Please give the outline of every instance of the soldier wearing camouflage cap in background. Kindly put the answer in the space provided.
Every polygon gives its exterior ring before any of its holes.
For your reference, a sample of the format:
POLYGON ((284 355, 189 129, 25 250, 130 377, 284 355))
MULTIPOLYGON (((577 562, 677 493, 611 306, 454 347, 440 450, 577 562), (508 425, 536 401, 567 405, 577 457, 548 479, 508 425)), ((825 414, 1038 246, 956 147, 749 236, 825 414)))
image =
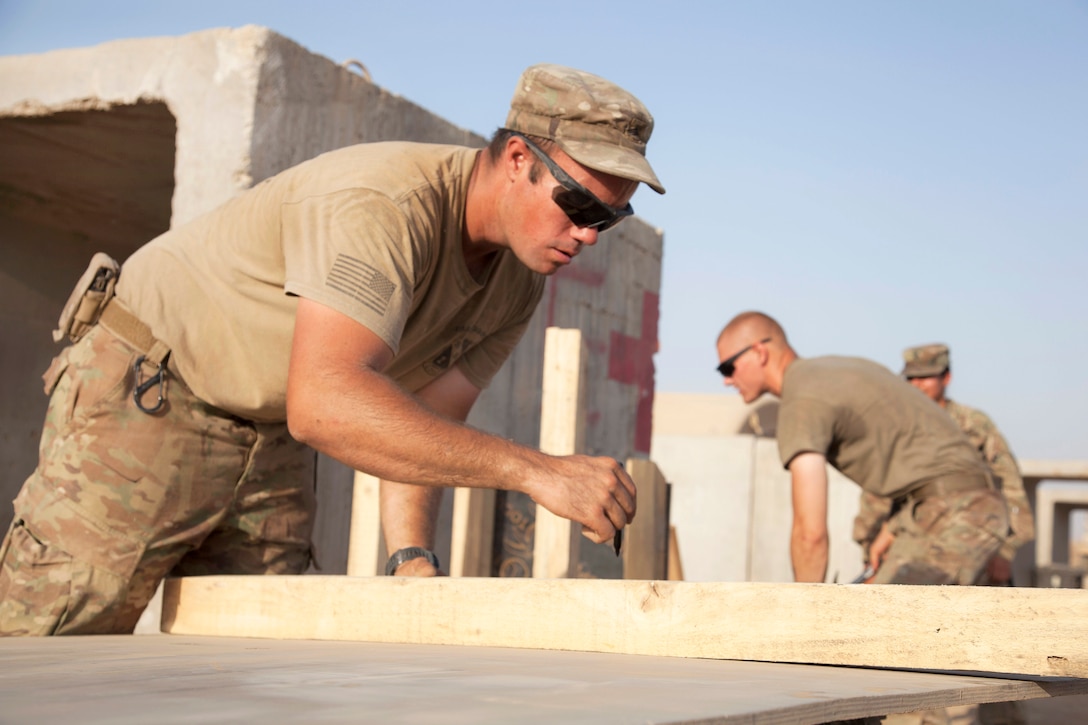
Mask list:
POLYGON ((636 514, 636 488, 621 465, 607 457, 551 456, 462 425, 471 408, 526 329, 549 275, 564 267, 603 232, 633 213, 630 201, 640 182, 665 193, 644 155, 654 120, 638 98, 603 78, 562 66, 543 64, 526 69, 517 83, 506 124, 485 149, 400 142, 363 144, 333 151, 273 176, 210 213, 153 239, 126 260, 117 280, 73 294, 81 325, 62 319, 61 330, 72 342, 44 375, 50 404, 42 436, 40 463, 16 498, 14 522, 0 549, 0 634, 128 633, 165 575, 301 573, 308 565, 314 512, 314 449, 382 479, 382 522, 390 557, 387 574, 430 576, 440 573, 433 538, 441 485, 520 490, 553 512, 582 524, 588 539, 611 540, 636 514))
MULTIPOLYGON (((1003 436, 985 413, 958 403, 946 397, 946 389, 951 380, 949 348, 946 344, 935 343, 904 349, 902 376, 928 397, 946 410, 992 470, 995 480, 1005 497, 1009 515, 1011 534, 987 565, 986 577, 980 584, 1011 584, 1011 563, 1018 548, 1034 538, 1034 522, 1017 464, 1003 436)), ((885 718, 886 725, 934 725, 956 722, 978 722, 984 725, 1017 725, 1025 722, 1019 702, 987 702, 978 706, 961 706, 894 715, 885 718)), ((888 516, 892 501, 863 491, 853 536, 866 553, 867 561, 869 549, 888 516)))
MULTIPOLYGON (((901 374, 913 385, 946 410, 979 452, 981 457, 991 468, 1008 506, 1011 534, 990 563, 987 573, 988 583, 1011 584, 1011 563, 1020 547, 1034 539, 1034 524, 1032 512, 1017 463, 1005 439, 991 419, 983 412, 952 400, 945 395, 951 379, 950 364, 950 351, 947 345, 936 343, 908 348, 903 351, 904 366, 901 374)), ((878 533, 890 507, 890 501, 863 493, 858 516, 855 520, 854 538, 867 554, 870 545, 878 533)))

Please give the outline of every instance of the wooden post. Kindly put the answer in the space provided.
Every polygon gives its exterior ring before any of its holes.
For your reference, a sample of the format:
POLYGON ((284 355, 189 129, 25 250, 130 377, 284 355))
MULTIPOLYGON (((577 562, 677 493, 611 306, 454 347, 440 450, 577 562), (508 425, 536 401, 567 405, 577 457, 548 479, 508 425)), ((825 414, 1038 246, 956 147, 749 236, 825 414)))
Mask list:
POLYGON ((380 480, 371 475, 356 471, 354 476, 348 548, 347 576, 373 576, 382 574, 385 561, 388 557, 382 534, 380 518, 380 480))
POLYGON ((668 536, 667 486, 663 475, 657 465, 650 460, 631 458, 626 461, 626 468, 635 483, 638 494, 638 512, 633 522, 625 528, 623 559, 623 579, 662 580, 667 576, 668 536))
POLYGON ((449 574, 455 577, 485 577, 490 575, 495 516, 496 493, 493 489, 457 488, 454 493, 449 574))
MULTIPOLYGON (((543 452, 554 455, 569 455, 581 452, 584 448, 584 390, 582 368, 584 353, 581 331, 577 329, 563 329, 552 327, 546 330, 545 339, 540 448, 543 452)), ((556 516, 538 504, 536 511, 533 557, 533 578, 567 578, 575 575, 579 558, 580 532, 570 521, 556 516)))
POLYGON ((679 548, 676 527, 670 524, 669 529, 667 579, 670 581, 683 581, 684 577, 682 563, 679 548))

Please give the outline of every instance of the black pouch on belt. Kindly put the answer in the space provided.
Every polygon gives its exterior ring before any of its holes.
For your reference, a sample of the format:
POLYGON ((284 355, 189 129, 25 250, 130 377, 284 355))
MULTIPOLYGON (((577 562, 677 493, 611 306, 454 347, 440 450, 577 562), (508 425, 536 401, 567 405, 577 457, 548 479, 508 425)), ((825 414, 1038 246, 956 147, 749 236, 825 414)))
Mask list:
POLYGON ((105 253, 99 252, 93 256, 90 264, 73 290, 60 315, 57 329, 52 332, 54 342, 60 342, 66 338, 73 343, 77 342, 97 323, 102 311, 112 297, 121 268, 119 263, 105 253))

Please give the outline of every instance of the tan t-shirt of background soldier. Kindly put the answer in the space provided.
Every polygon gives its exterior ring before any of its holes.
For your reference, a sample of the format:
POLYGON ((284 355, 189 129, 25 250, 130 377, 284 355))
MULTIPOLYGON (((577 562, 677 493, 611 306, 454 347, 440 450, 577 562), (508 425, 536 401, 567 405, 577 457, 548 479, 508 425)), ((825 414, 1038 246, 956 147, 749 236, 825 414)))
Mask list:
POLYGON ((870 493, 892 498, 901 496, 929 480, 954 473, 989 475, 952 420, 935 409, 930 401, 874 362, 858 358, 829 356, 796 360, 785 372, 777 434, 780 457, 785 466, 800 452, 813 451, 826 454, 827 462, 870 493))
POLYGON ((202 399, 240 417, 262 421, 284 421, 288 368, 298 297, 315 300, 350 317, 379 335, 396 355, 386 373, 412 393, 455 365, 476 387, 485 388, 521 336, 543 291, 544 277, 529 270, 512 255, 499 255, 478 281, 470 274, 460 250, 468 182, 477 151, 470 148, 393 142, 360 145, 328 153, 286 171, 188 225, 172 230, 141 248, 126 261, 116 296, 171 348, 173 364, 186 384, 202 399))

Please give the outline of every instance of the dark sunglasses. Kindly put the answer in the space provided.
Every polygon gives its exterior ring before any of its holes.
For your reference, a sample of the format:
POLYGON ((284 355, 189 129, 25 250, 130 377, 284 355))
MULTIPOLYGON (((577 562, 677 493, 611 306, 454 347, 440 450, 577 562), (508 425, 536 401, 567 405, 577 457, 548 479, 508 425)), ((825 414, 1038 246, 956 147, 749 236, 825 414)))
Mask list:
POLYGON ((559 184, 553 191, 553 200, 575 225, 582 228, 594 228, 598 231, 602 232, 612 227, 624 218, 633 214, 633 208, 629 202, 623 209, 616 209, 604 203, 590 191, 572 178, 532 141, 521 133, 514 132, 513 135, 521 138, 535 155, 542 161, 559 184))
POLYGON ((755 344, 765 344, 770 342, 772 338, 766 338, 745 347, 730 357, 720 363, 717 367, 718 372, 725 378, 731 378, 735 372, 735 363, 743 354, 754 348, 755 344))

